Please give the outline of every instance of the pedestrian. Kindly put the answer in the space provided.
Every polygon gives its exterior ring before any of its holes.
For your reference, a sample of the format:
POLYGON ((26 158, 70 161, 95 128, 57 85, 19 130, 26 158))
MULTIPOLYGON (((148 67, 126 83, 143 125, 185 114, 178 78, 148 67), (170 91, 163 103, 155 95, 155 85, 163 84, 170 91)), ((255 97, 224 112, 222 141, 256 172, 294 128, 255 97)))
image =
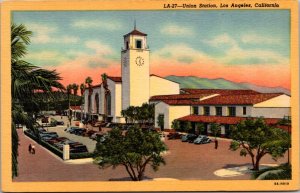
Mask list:
POLYGON ((29 153, 31 153, 32 149, 32 145, 30 143, 28 149, 29 153))
POLYGON ((215 149, 219 148, 218 147, 218 141, 219 140, 215 139, 215 149))
POLYGON ((31 150, 32 154, 35 154, 35 147, 36 146, 32 145, 31 150))

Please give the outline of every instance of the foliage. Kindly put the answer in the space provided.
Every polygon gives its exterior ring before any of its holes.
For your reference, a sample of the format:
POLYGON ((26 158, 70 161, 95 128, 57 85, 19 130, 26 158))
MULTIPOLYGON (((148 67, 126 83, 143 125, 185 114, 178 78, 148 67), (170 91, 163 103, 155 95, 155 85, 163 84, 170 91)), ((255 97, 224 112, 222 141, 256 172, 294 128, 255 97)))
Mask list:
POLYGON ((179 121, 175 119, 175 120, 172 121, 172 126, 171 124, 172 129, 176 130, 176 131, 180 129, 180 122, 179 121))
POLYGON ((90 87, 91 87, 93 81, 91 77, 88 76, 85 80, 85 84, 89 85, 87 86, 90 87))
POLYGON ((292 176, 292 172, 291 165, 287 163, 279 166, 267 168, 259 171, 254 172, 252 175, 253 178, 259 180, 291 180, 292 176))
POLYGON ((159 114, 157 118, 157 124, 160 128, 162 131, 164 128, 164 115, 159 114))
POLYGON ((164 159, 161 154, 167 150, 166 145, 162 142, 158 133, 149 131, 143 131, 140 127, 134 126, 136 127, 129 128, 125 136, 120 129, 116 128, 112 129, 108 134, 104 142, 100 142, 98 141, 96 145, 94 161, 102 168, 111 167, 115 168, 118 166, 124 166, 131 179, 134 181, 138 181, 143 180, 145 171, 148 164, 150 165, 154 171, 157 171, 160 165, 165 163, 164 159))
POLYGON ((212 123, 211 122, 210 127, 212 134, 215 138, 216 140, 216 138, 221 132, 221 128, 220 124, 216 123, 212 123))
POLYGON ((154 118, 154 106, 153 104, 143 103, 142 106, 138 107, 139 106, 130 106, 126 109, 121 111, 121 115, 125 118, 127 124, 128 123, 139 123, 140 125, 149 124, 153 124, 154 118))
POLYGON ((72 84, 73 94, 77 96, 79 87, 79 85, 75 83, 72 84))
POLYGON ((37 102, 41 100, 39 93, 45 93, 45 97, 52 98, 52 89, 54 88, 58 90, 64 90, 64 86, 58 81, 61 79, 58 73, 54 70, 51 71, 40 68, 27 62, 21 59, 27 54, 27 45, 29 45, 32 32, 27 30, 24 25, 18 25, 12 24, 11 27, 11 85, 12 107, 12 174, 12 178, 18 175, 17 167, 18 145, 18 139, 15 124, 24 124, 28 128, 33 130, 35 121, 33 118, 33 115, 38 113, 41 108, 40 104, 37 102))
POLYGON ((87 88, 84 86, 86 85, 82 83, 81 82, 80 87, 81 96, 83 96, 85 88, 87 88))
POLYGON ((192 126, 191 122, 187 121, 183 122, 181 124, 181 130, 188 133, 192 130, 192 126))
POLYGON ((201 123, 197 122, 196 124, 195 122, 196 133, 202 134, 205 130, 205 127, 203 123, 201 123))
POLYGON ((276 123, 279 125, 285 125, 290 126, 291 124, 291 120, 289 116, 287 118, 286 116, 284 117, 276 123))
POLYGON ((86 152, 84 153, 70 153, 70 159, 79 159, 86 158, 90 158, 94 156, 94 153, 86 152))
POLYGON ((262 118, 256 119, 249 119, 242 121, 235 126, 232 127, 231 137, 233 140, 230 145, 230 149, 234 151, 240 149, 240 155, 245 156, 249 155, 251 157, 253 168, 253 170, 259 170, 259 163, 262 157, 267 154, 270 154, 274 160, 276 160, 284 155, 284 154, 288 149, 290 145, 290 135, 285 131, 281 129, 277 128, 273 128, 265 124, 262 118))

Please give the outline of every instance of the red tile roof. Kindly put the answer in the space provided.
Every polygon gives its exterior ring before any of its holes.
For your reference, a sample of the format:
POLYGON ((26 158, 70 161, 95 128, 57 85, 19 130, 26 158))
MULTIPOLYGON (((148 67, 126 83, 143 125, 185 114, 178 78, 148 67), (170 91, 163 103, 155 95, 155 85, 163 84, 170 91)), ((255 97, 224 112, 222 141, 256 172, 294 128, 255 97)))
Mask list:
POLYGON ((129 33, 123 36, 125 37, 130 35, 134 35, 147 36, 147 34, 141 32, 135 29, 129 33))
POLYGON ((81 107, 79 106, 70 106, 70 109, 73 110, 81 110, 81 107))
MULTIPOLYGON (((208 123, 212 123, 227 124, 231 125, 236 124, 243 120, 245 120, 248 118, 244 117, 235 117, 217 116, 211 116, 193 115, 187 115, 189 116, 185 116, 178 119, 176 120, 183 121, 197 122, 208 123)), ((281 119, 275 118, 264 118, 265 123, 271 125, 275 125, 281 119)), ((256 118, 251 118, 254 119, 256 118)))
POLYGON ((152 96, 150 99, 150 101, 159 100, 174 100, 191 99, 198 99, 211 95, 209 94, 175 94, 173 95, 160 95, 152 96))
POLYGON ((221 89, 192 89, 182 88, 181 90, 185 92, 185 93, 194 94, 214 94, 229 95, 236 94, 234 95, 241 94, 258 94, 259 92, 252 90, 237 90, 221 89))
POLYGON ((117 77, 107 76, 107 78, 115 82, 122 82, 122 78, 121 77, 117 77))
POLYGON ((270 99, 281 95, 284 93, 262 93, 261 94, 257 94, 237 95, 221 95, 206 99, 207 100, 200 101, 195 104, 202 105, 251 105, 259 103, 270 99))

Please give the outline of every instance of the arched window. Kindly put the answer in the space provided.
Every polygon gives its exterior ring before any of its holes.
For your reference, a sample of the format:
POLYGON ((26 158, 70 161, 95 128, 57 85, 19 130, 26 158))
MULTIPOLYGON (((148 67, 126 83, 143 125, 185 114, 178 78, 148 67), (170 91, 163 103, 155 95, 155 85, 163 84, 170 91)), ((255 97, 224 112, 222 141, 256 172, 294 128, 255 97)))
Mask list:
POLYGON ((97 114, 99 114, 99 94, 98 93, 95 95, 95 99, 94 108, 95 109, 97 114))
POLYGON ((106 109, 107 107, 107 115, 111 115, 111 95, 112 94, 108 93, 106 98, 107 100, 106 105, 107 105, 106 109))

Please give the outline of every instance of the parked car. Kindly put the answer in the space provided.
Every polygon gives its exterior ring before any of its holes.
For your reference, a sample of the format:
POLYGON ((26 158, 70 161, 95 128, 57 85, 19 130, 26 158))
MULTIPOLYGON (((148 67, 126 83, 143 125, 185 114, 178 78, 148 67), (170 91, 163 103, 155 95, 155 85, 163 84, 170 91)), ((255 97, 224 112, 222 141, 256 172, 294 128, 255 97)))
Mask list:
POLYGON ((84 135, 84 136, 88 136, 89 137, 95 133, 97 132, 93 130, 89 130, 85 132, 84 135))
POLYGON ((70 148, 70 153, 83 153, 88 152, 87 147, 84 145, 77 145, 70 148))
POLYGON ((64 125, 64 121, 57 121, 57 125, 64 125))
POLYGON ((73 133, 73 134, 78 135, 82 135, 85 131, 86 133, 86 129, 82 128, 77 128, 79 129, 75 129, 73 133))
POLYGON ((66 128, 65 131, 70 133, 74 131, 75 129, 79 129, 79 127, 68 127, 70 128, 66 128))
POLYGON ((37 128, 37 129, 39 133, 43 132, 47 132, 46 131, 44 128, 40 127, 41 128, 37 128))
POLYGON ((91 135, 90 138, 90 139, 97 140, 98 137, 102 137, 104 135, 101 133, 95 133, 91 135))
POLYGON ((59 138, 54 138, 46 141, 49 142, 47 143, 54 145, 56 143, 57 143, 68 140, 68 138, 64 137, 57 137, 59 138))
POLYGON ((181 138, 181 141, 184 142, 193 142, 197 137, 197 135, 193 134, 185 134, 187 135, 183 135, 181 138))
POLYGON ((172 132, 174 133, 169 133, 167 136, 169 140, 174 139, 180 139, 182 136, 183 135, 177 132, 172 132))
POLYGON ((39 134, 39 135, 42 139, 46 137, 49 138, 50 137, 54 138, 58 138, 59 137, 56 132, 42 132, 40 133, 39 134))
POLYGON ((200 135, 194 140, 194 144, 204 144, 212 142, 210 141, 212 140, 205 135, 200 135))

